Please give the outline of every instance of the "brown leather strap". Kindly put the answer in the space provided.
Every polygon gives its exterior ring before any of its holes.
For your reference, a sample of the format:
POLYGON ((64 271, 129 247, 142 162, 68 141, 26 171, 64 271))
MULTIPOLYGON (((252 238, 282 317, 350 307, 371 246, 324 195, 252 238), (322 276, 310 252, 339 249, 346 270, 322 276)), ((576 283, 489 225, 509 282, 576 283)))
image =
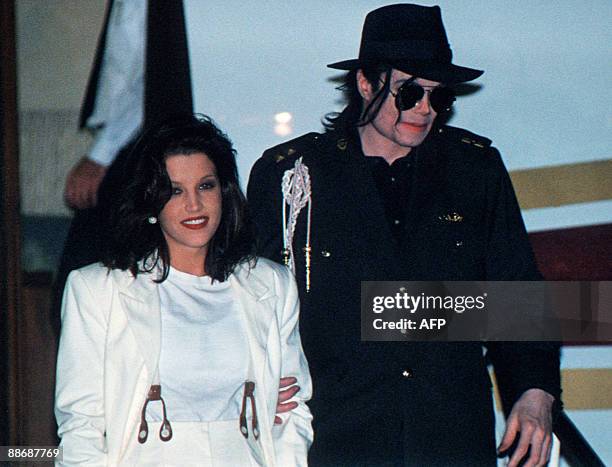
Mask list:
POLYGON ((239 416, 240 431, 242 435, 246 438, 248 438, 248 430, 246 416, 246 408, 247 392, 247 388, 245 383, 245 389, 243 395, 241 410, 240 417, 239 416))
POLYGON ((249 392, 249 396, 251 400, 252 418, 252 424, 253 434, 256 441, 259 437, 258 419, 257 415, 255 399, 254 397, 255 383, 250 381, 246 383, 250 388, 249 392))
POLYGON ((138 442, 144 444, 148 437, 148 424, 146 420, 146 409, 150 401, 161 401, 163 410, 163 419, 160 431, 160 439, 165 442, 170 440, 173 436, 171 425, 167 417, 165 402, 161 396, 161 385, 152 385, 149 390, 148 395, 141 412, 141 421, 138 434, 138 442))
POLYGON ((162 424, 160 428, 160 439, 165 442, 169 441, 172 438, 173 434, 170 422, 167 418, 165 401, 159 396, 162 403, 163 413, 163 419, 162 424))
POLYGON ((248 439, 248 431, 246 415, 246 402, 249 397, 251 402, 252 418, 252 430, 255 441, 259 438, 259 431, 255 399, 254 397, 255 383, 251 381, 246 381, 245 386, 240 417, 240 430, 244 437, 248 439))

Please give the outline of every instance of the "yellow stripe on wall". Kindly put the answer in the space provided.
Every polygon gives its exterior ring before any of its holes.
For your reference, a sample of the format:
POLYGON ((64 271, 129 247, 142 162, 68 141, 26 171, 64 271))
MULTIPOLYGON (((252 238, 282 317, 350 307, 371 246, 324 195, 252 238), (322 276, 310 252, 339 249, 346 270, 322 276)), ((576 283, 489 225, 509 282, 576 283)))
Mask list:
MULTIPOLYGON (((569 410, 612 409, 612 368, 606 368, 602 369, 565 369, 561 371, 562 393, 562 398, 564 405, 564 409, 569 410)), ((496 406, 501 407, 498 393, 497 382, 492 374, 492 379, 495 390, 496 406)))
POLYGON ((612 159, 606 160, 514 171, 510 174, 521 208, 526 209, 552 207, 570 204, 598 201, 612 199, 612 159))
POLYGON ((612 409, 612 369, 564 369, 561 374, 563 392, 562 397, 565 409, 570 410, 601 409, 612 409))

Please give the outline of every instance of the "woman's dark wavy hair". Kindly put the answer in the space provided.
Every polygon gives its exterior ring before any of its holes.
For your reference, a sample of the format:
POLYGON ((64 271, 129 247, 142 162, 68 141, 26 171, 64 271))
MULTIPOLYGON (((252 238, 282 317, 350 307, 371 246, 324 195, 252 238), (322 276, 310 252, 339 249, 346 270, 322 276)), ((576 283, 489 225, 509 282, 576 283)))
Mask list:
POLYGON ((215 165, 222 195, 222 214, 219 227, 210 242, 205 262, 205 271, 214 280, 225 281, 239 263, 255 259, 255 239, 253 225, 247 209, 246 199, 240 187, 236 162, 236 152, 227 136, 206 116, 196 115, 171 120, 144 131, 131 153, 124 176, 123 190, 119 193, 109 216, 111 237, 105 252, 103 263, 110 269, 130 270, 134 276, 141 272, 151 272, 160 264, 163 272, 157 281, 161 282, 167 278, 170 264, 169 250, 159 223, 152 224, 147 221, 150 216, 158 217, 163 208, 171 197, 172 189, 165 162, 168 157, 175 155, 189 155, 203 152, 215 165))
POLYGON ((352 70, 345 74, 343 82, 337 89, 342 92, 347 105, 341 113, 333 112, 326 114, 322 122, 327 131, 337 131, 343 133, 348 133, 358 127, 367 125, 375 119, 390 91, 390 86, 392 66, 384 64, 365 66, 361 69, 365 77, 371 84, 376 94, 368 106, 364 108, 364 102, 359 92, 357 82, 357 70, 352 70), (380 77, 384 74, 384 78, 380 77))

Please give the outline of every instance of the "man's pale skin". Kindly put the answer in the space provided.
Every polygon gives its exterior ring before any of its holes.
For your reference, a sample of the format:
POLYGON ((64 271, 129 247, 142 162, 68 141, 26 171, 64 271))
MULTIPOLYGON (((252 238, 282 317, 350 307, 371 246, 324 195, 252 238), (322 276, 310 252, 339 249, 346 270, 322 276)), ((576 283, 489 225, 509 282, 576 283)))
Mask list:
MULTIPOLYGON (((431 129, 437 114, 430 105, 428 92, 413 108, 402 112, 398 119, 398 112, 391 92, 387 97, 373 121, 358 128, 363 150, 366 156, 382 156, 390 165, 397 159, 407 156, 413 148, 421 144, 431 129)), ((524 465, 526 467, 545 466, 550 456, 552 444, 552 406, 555 398, 543 390, 534 387, 524 392, 514 405, 507 420, 505 433, 498 448, 498 452, 503 452, 511 446, 519 434, 518 445, 508 463, 508 467, 516 467, 531 448, 530 455, 524 465)), ((358 88, 364 102, 365 110, 377 93, 360 69, 357 74, 358 88)), ((394 95, 403 83, 413 76, 394 69, 391 75, 390 89, 394 95)), ((427 92, 442 84, 441 83, 425 79, 417 78, 416 83, 423 87, 427 92)), ((380 78, 383 84, 386 74, 382 74, 380 78)))

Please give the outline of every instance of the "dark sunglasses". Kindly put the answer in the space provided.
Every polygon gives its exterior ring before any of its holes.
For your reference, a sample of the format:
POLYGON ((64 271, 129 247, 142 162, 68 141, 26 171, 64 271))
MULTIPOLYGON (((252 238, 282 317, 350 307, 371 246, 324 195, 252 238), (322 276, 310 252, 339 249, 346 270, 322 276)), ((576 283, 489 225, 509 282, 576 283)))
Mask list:
POLYGON ((450 110, 456 98, 454 91, 450 88, 440 86, 430 90, 425 89, 414 81, 407 81, 398 89, 397 93, 390 91, 395 99, 396 108, 400 111, 408 110, 414 107, 423 97, 425 93, 429 93, 429 102, 434 111, 438 113, 450 110))

